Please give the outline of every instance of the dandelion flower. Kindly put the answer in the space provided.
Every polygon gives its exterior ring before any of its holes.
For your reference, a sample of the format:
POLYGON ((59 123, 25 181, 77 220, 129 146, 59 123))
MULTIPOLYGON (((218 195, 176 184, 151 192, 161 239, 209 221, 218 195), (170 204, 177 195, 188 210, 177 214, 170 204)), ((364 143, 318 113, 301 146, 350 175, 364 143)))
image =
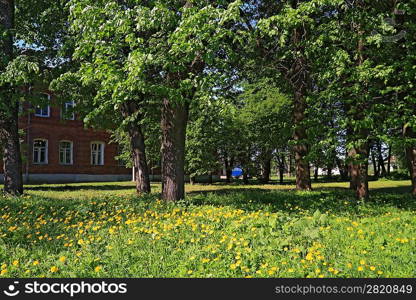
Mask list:
POLYGON ((50 269, 50 272, 54 273, 58 271, 58 267, 54 266, 53 265, 50 269))

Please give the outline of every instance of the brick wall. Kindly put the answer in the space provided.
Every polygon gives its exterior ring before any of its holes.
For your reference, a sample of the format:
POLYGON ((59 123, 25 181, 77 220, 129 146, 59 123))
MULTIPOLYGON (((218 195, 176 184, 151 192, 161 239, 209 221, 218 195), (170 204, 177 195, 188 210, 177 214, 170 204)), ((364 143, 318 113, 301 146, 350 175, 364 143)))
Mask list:
MULTIPOLYGON (((24 161, 23 172, 25 175, 27 166, 30 174, 78 174, 111 175, 131 174, 131 169, 119 166, 119 162, 115 159, 118 151, 118 146, 112 142, 110 145, 110 135, 104 131, 89 129, 85 129, 81 120, 63 120, 60 107, 56 105, 56 102, 52 97, 49 117, 36 117, 34 113, 26 114, 19 119, 19 128, 25 131, 24 141, 22 147, 26 157, 25 149, 28 149, 28 165, 24 161), (33 164, 33 141, 36 139, 44 139, 48 140, 48 164, 33 164), (59 142, 64 140, 73 142, 73 165, 62 165, 59 161, 59 142), (104 149, 104 165, 100 166, 95 166, 91 165, 91 142, 102 142, 105 144, 104 149), (29 141, 29 146, 26 145, 29 141)), ((28 105, 24 105, 24 112, 28 109, 28 105)), ((0 166, 0 172, 2 172, 2 163, 0 166)))

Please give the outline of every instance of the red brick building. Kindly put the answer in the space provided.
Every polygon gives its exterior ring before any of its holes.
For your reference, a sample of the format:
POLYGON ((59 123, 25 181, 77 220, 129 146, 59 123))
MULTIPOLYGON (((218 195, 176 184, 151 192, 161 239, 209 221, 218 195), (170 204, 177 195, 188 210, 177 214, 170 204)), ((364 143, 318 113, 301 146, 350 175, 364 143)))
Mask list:
MULTIPOLYGON (((50 94, 43 94, 45 98, 45 105, 30 108, 30 105, 22 105, 22 115, 19 120, 19 128, 25 133, 22 137, 23 171, 25 182, 45 182, 49 183, 60 182, 114 181, 125 180, 130 180, 132 171, 124 166, 115 158, 118 154, 118 145, 110 142, 110 136, 107 132, 84 128, 84 124, 72 111, 73 103, 68 102, 61 107, 50 94)), ((1 163, 0 174, 3 171, 1 163)), ((4 180, 2 175, 0 179, 4 180)))

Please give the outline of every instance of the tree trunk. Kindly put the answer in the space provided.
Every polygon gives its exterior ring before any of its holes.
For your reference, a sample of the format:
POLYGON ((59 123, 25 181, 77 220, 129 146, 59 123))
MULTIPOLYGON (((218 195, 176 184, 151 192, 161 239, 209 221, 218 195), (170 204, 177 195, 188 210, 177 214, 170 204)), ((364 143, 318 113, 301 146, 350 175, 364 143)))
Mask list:
POLYGON ((315 166, 314 171, 314 180, 317 181, 318 179, 319 174, 318 171, 319 173, 319 168, 315 166))
POLYGON ((295 142, 294 148, 296 169, 296 188, 299 190, 311 190, 310 168, 309 163, 306 158, 309 152, 307 141, 307 134, 304 122, 306 109, 306 95, 308 83, 308 72, 306 69, 307 63, 305 57, 301 54, 304 53, 304 49, 301 43, 305 36, 304 28, 296 28, 293 33, 293 42, 298 53, 300 53, 295 60, 290 73, 290 80, 294 93, 293 113, 294 129, 293 138, 295 142))
POLYGON ((333 167, 329 166, 327 168, 327 178, 330 179, 332 178, 332 168, 333 167))
POLYGON ((248 178, 248 173, 245 168, 244 170, 243 168, 243 183, 247 185, 249 183, 248 178))
POLYGON ((350 179, 350 189, 355 190, 356 190, 357 186, 358 178, 358 171, 354 163, 357 154, 355 148, 350 148, 352 149, 349 149, 347 154, 348 156, 348 168, 350 179))
POLYGON ((381 177, 385 177, 387 173, 386 168, 384 164, 384 161, 382 153, 382 146, 380 141, 377 141, 377 145, 378 159, 378 173, 381 177))
POLYGON ((336 164, 339 170, 340 174, 342 180, 348 180, 348 174, 349 170, 348 169, 348 165, 343 163, 337 156, 336 158, 336 164))
MULTIPOLYGON (((349 150, 350 168, 351 180, 350 184, 350 188, 355 190, 358 199, 366 199, 369 197, 368 182, 368 160, 369 150, 368 143, 365 142, 360 145, 353 147, 349 150)), ((366 136, 363 132, 360 136, 366 136)))
POLYGON ((373 165, 374 173, 374 174, 375 179, 378 179, 379 174, 379 170, 377 166, 376 156, 374 150, 375 149, 371 149, 371 157, 373 165))
POLYGON ((4 163, 4 193, 12 195, 21 195, 23 192, 22 163, 20 152, 20 144, 18 128, 18 105, 14 105, 17 106, 13 109, 16 111, 11 113, 15 115, 14 117, 9 117, 7 121, 4 129, 2 135, 5 143, 4 148, 4 155, 3 159, 4 163))
POLYGON ((163 101, 161 124, 162 134, 161 156, 162 158, 162 198, 166 201, 176 201, 184 198, 185 194, 184 173, 185 151, 185 145, 186 129, 188 117, 188 104, 173 104, 166 97, 163 101))
POLYGON ((282 184, 283 184, 284 179, 285 163, 285 158, 283 154, 282 154, 280 159, 279 162, 279 183, 282 184))
POLYGON ((127 127, 127 131, 129 136, 132 155, 134 166, 136 190, 138 194, 149 193, 151 192, 150 178, 149 173, 149 169, 147 164, 145 144, 145 138, 142 132, 141 126, 139 124, 140 118, 140 114, 137 113, 139 109, 136 103, 132 101, 128 101, 121 106, 121 111, 124 118, 128 118, 135 115, 135 120, 128 123, 127 127))
POLYGON ((390 176, 391 168, 391 145, 389 145, 388 151, 387 166, 387 175, 390 176))
POLYGON ((139 125, 137 125, 129 131, 134 164, 135 168, 135 176, 136 190, 138 194, 147 193, 151 192, 150 178, 146 158, 145 144, 145 140, 139 125))
POLYGON ((193 185, 196 183, 196 177, 194 176, 190 176, 190 184, 193 185))
POLYGON ((213 184, 213 176, 212 171, 208 176, 208 182, 209 184, 213 184))
POLYGON ((271 158, 268 158, 263 161, 262 171, 262 175, 260 179, 261 183, 266 184, 270 181, 271 165, 271 158))
MULTIPOLYGON (((5 109, 0 111, 0 138, 4 144, 4 155, 3 159, 4 163, 4 190, 6 194, 19 195, 23 193, 22 162, 20 148, 20 143, 18 127, 18 119, 19 105, 18 100, 13 97, 13 89, 8 86, 0 87, 0 92, 5 109)), ((2 54, 2 61, 7 65, 13 58, 13 35, 12 30, 14 27, 14 0, 0 0, 0 27, 8 31, 2 38, 4 40, 0 44, 0 50, 2 54)))
POLYGON ((416 138, 416 134, 413 130, 413 129, 409 127, 405 127, 403 130, 404 136, 407 139, 411 139, 411 141, 406 141, 406 156, 408 164, 408 168, 411 180, 412 188, 411 192, 413 196, 416 196, 416 144, 415 140, 416 138))

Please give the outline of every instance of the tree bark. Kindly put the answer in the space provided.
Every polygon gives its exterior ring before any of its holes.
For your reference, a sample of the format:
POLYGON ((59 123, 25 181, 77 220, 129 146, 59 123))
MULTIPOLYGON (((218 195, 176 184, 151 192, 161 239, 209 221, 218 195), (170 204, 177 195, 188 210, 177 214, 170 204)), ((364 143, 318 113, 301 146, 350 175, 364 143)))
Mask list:
MULTIPOLYGON (((23 194, 22 162, 20 147, 20 143, 18 127, 18 122, 19 104, 17 98, 15 100, 13 88, 4 85, 0 90, 1 101, 3 102, 5 109, 0 111, 0 138, 4 146, 4 155, 3 159, 4 163, 4 190, 5 194, 18 195, 23 194)), ((2 54, 5 65, 0 65, 0 69, 4 67, 13 59, 13 35, 12 30, 14 27, 14 0, 0 0, 0 26, 8 32, 2 37, 3 41, 0 44, 0 50, 2 54)))
POLYGON ((184 198, 185 196, 184 172, 185 154, 185 145, 186 129, 189 109, 188 104, 173 104, 168 98, 163 99, 161 124, 162 134, 162 144, 161 148, 162 164, 162 199, 166 201, 176 201, 184 198))
POLYGON ((348 180, 348 178, 349 166, 345 163, 341 162, 343 161, 337 157, 334 159, 336 160, 336 164, 339 170, 340 174, 342 180, 348 180))
POLYGON ((390 176, 391 168, 391 145, 389 145, 388 150, 387 166, 387 175, 390 176))
POLYGON ((121 108, 122 114, 124 118, 135 116, 135 120, 131 122, 127 125, 127 131, 129 135, 130 143, 134 165, 135 178, 136 190, 138 194, 149 193, 151 192, 150 178, 149 173, 149 169, 147 164, 145 144, 145 138, 142 132, 141 127, 139 123, 140 119, 140 114, 137 113, 139 109, 136 103, 131 101, 123 104, 121 108))
POLYGON ((141 130, 140 126, 137 126, 137 128, 131 130, 130 133, 131 147, 133 152, 133 158, 135 169, 135 176, 136 190, 139 194, 146 193, 150 193, 151 191, 150 178, 146 158, 145 144, 145 140, 141 130))
POLYGON ((295 28, 293 35, 293 42, 298 53, 302 53, 297 57, 296 56, 291 72, 291 77, 290 81, 292 85, 294 92, 293 118, 294 122, 294 131, 293 138, 295 142, 294 148, 296 171, 296 188, 299 190, 311 190, 310 168, 309 163, 306 158, 309 152, 306 129, 304 124, 306 108, 306 94, 308 83, 308 79, 306 67, 307 64, 303 55, 304 50, 300 44, 300 43, 304 37, 305 31, 301 28, 295 28))
POLYGON ((406 152, 406 156, 408 164, 408 168, 411 180, 412 187, 411 192, 413 196, 416 196, 416 144, 415 140, 416 138, 416 134, 413 128, 408 127, 404 127, 403 130, 404 137, 407 139, 411 139, 411 141, 406 141, 406 146, 405 148, 406 152))
POLYGON ((248 174, 247 169, 244 168, 243 171, 243 183, 247 185, 249 182, 248 178, 248 174))
POLYGON ((209 172, 208 179, 208 184, 213 184, 213 176, 212 171, 210 174, 209 172))
POLYGON ((318 179, 318 177, 319 173, 318 175, 319 168, 315 166, 314 171, 314 180, 317 181, 318 179))
POLYGON ((375 149, 371 149, 371 157, 373 165, 374 173, 374 174, 375 179, 378 179, 379 174, 379 170, 377 166, 376 156, 374 150, 375 149))
POLYGON ((377 145, 378 159, 378 173, 381 177, 385 177, 387 172, 384 163, 384 159, 382 153, 382 146, 380 141, 377 141, 377 145))
POLYGON ((266 184, 270 181, 271 165, 271 158, 268 158, 264 160, 262 164, 262 175, 260 179, 261 183, 266 184))
POLYGON ((279 167, 278 165, 279 175, 279 183, 282 184, 283 184, 284 179, 285 163, 285 158, 283 153, 278 161, 279 167))

